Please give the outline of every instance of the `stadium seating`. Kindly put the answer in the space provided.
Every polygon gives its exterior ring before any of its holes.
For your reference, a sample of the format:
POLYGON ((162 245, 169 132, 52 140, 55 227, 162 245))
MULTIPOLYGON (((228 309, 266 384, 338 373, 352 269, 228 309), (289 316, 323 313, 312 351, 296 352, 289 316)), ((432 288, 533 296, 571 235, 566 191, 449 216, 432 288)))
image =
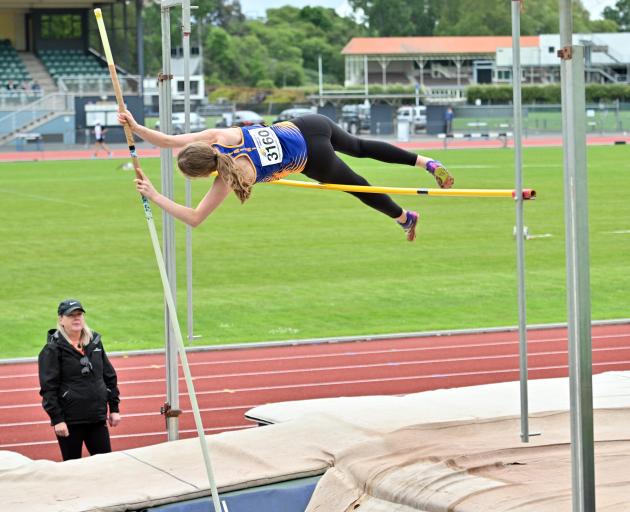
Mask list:
POLYGON ((5 89, 9 81, 13 81, 18 88, 21 87, 23 81, 26 80, 30 81, 31 77, 14 47, 9 40, 0 40, 0 68, 2 72, 0 79, 0 89, 5 89))
POLYGON ((94 77, 107 75, 108 71, 97 57, 87 53, 80 49, 60 50, 55 50, 45 49, 38 52, 39 57, 51 76, 55 81, 59 76, 94 77))

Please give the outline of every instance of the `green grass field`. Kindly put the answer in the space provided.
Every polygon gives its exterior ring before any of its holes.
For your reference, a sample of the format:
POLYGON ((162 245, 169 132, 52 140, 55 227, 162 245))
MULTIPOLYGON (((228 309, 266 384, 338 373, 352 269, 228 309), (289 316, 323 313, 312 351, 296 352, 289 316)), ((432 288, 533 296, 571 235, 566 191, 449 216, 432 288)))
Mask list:
MULTIPOLYGON (((232 197, 194 233, 194 304, 196 344, 208 344, 514 325, 517 321, 513 201, 505 199, 398 197, 402 206, 421 210, 420 238, 414 243, 405 242, 403 232, 390 220, 343 193, 257 185, 252 200, 242 206, 232 197)), ((1 232, 0 357, 36 356, 45 341, 45 331, 55 325, 56 306, 62 298, 79 297, 87 308, 89 325, 103 334, 108 351, 163 347, 163 304, 161 284, 140 201, 132 184, 132 173, 117 169, 117 160, 1 164, 0 183, 3 217, 1 232)), ((592 309, 593 319, 630 318, 630 233, 613 233, 630 229, 628 150, 625 146, 589 147, 590 226, 592 309)), ((538 190, 538 200, 526 203, 526 223, 531 234, 552 234, 551 238, 529 240, 526 245, 528 323, 562 322, 566 320, 562 158, 561 148, 525 149, 524 154, 525 185, 538 190)), ((513 152, 507 149, 434 151, 452 170, 459 188, 513 188, 513 152)), ((411 168, 349 158, 349 162, 375 185, 434 187, 429 175, 411 168)), ((177 223, 179 320, 185 321, 184 225, 177 223)), ((159 184, 159 160, 145 159, 142 167, 159 184)), ((207 191, 208 181, 193 182, 195 202, 207 191)), ((176 175, 177 197, 183 201, 184 180, 176 175)), ((161 214, 153 209, 160 233, 161 214)))

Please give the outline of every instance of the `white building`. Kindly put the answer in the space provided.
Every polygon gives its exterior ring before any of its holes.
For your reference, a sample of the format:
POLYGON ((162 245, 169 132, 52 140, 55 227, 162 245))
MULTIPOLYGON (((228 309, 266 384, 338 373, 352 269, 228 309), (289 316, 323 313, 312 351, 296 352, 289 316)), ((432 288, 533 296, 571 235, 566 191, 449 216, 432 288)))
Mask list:
MULTIPOLYGON (((198 53, 197 48, 191 48, 190 67, 190 98, 192 107, 195 108, 205 102, 205 85, 202 70, 202 58, 198 53)), ((170 80, 171 86, 171 91, 174 111, 183 110, 185 95, 184 64, 184 60, 179 51, 174 48, 171 63, 171 71, 174 79, 170 80)), ((158 111, 159 99, 159 93, 157 77, 144 79, 144 104, 156 112, 158 111)))
MULTIPOLYGON (((512 78, 512 36, 458 36, 454 37, 402 37, 380 38, 353 38, 341 52, 345 57, 346 74, 345 79, 346 87, 362 86, 366 83, 388 85, 396 84, 419 85, 427 90, 440 87, 463 88, 467 85, 481 83, 510 83, 512 78)), ((595 34, 574 34, 574 43, 586 45, 588 81, 598 83, 628 83, 630 74, 630 33, 599 33, 595 34)), ((557 54, 560 43, 559 34, 521 37, 521 63, 524 81, 538 84, 560 82, 560 60, 557 54)))

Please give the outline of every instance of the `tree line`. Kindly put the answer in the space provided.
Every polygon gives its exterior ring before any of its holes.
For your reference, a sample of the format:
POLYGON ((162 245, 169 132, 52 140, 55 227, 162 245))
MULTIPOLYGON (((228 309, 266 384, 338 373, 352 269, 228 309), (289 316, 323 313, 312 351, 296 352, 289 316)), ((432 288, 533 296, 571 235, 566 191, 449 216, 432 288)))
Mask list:
MULTIPOLYGON (((511 2, 506 0, 349 0, 350 4, 359 15, 353 18, 339 16, 333 9, 309 6, 301 8, 289 6, 267 10, 265 19, 248 19, 243 14, 238 0, 195 0, 192 44, 202 47, 204 74, 210 86, 217 86, 225 84, 264 88, 311 85, 318 82, 318 57, 322 57, 325 82, 331 84, 344 83, 344 59, 340 51, 353 37, 376 36, 386 37, 405 36, 511 35, 511 2)), ((573 0, 573 32, 616 32, 630 29, 630 0, 618 0, 614 7, 606 7, 603 20, 592 20, 580 0, 573 0)), ((523 36, 559 32, 559 0, 527 0, 522 2, 521 27, 523 36)), ((160 7, 152 3, 143 8, 145 35, 145 69, 147 75, 156 74, 161 68, 161 38, 160 7)), ((171 46, 179 46, 181 39, 181 9, 175 8, 171 10, 171 46)))

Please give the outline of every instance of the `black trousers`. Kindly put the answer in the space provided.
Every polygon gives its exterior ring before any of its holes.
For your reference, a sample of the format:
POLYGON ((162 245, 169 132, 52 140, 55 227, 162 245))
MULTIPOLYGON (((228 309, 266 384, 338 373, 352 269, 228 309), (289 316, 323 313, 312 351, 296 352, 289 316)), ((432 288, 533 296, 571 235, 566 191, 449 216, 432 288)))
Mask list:
POLYGON ((111 452, 111 447, 109 433, 105 421, 100 422, 84 424, 68 424, 69 436, 67 437, 56 436, 61 450, 63 461, 81 458, 82 454, 82 448, 84 443, 90 455, 111 452))
MULTIPOLYGON (((360 158, 370 158, 384 162, 415 166, 417 155, 381 141, 363 140, 346 132, 325 116, 313 114, 291 120, 299 129, 305 138, 308 152, 308 160, 303 174, 310 178, 324 183, 369 186, 368 181, 356 173, 344 162, 337 156, 336 151, 360 158)), ((404 210, 385 194, 350 193, 367 205, 393 218, 399 217, 404 210)))

